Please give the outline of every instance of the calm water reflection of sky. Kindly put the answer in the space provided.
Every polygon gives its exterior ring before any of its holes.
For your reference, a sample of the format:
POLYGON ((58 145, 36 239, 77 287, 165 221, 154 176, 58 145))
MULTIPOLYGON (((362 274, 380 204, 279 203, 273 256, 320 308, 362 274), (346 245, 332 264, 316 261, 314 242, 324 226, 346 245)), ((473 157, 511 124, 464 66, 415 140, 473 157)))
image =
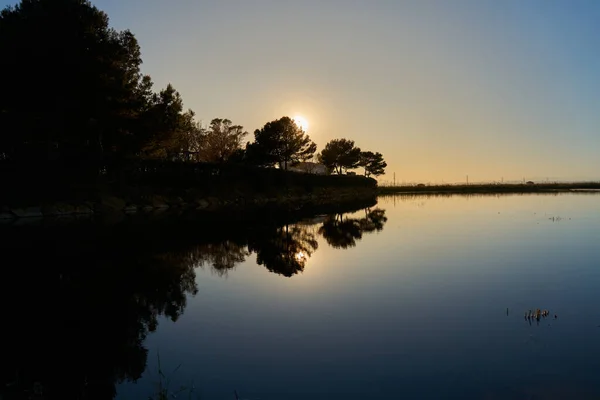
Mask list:
MULTIPOLYGON (((222 277, 207 267, 197 269, 198 294, 189 300, 184 315, 176 322, 162 320, 156 333, 149 335, 146 344, 149 349, 148 371, 138 383, 121 385, 119 398, 130 398, 148 393, 156 376, 156 355, 159 351, 163 367, 167 372, 182 364, 171 376, 173 387, 194 380, 198 397, 204 399, 233 399, 236 389, 242 398, 255 400, 338 399, 454 399, 600 398, 600 290, 600 196, 579 194, 472 197, 381 197, 377 207, 385 209, 388 220, 381 231, 365 234, 349 249, 333 249, 319 233, 319 225, 302 225, 318 239, 318 248, 307 261, 304 272, 287 278, 256 265, 254 253, 222 277), (524 311, 537 307, 549 309, 552 317, 530 323, 524 317, 524 311)), ((364 217, 364 211, 341 217, 364 217)))

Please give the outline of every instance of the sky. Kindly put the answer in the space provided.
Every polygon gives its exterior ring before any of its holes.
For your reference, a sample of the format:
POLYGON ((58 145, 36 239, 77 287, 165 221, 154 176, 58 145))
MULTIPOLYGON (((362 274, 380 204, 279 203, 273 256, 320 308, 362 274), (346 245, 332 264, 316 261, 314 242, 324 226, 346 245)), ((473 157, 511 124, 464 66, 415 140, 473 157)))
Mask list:
MULTIPOLYGON (((380 182, 412 183, 448 183, 468 181, 555 180, 600 180, 600 12, 600 0, 173 0, 92 0, 95 5, 109 15, 113 28, 132 30, 142 47, 143 72, 152 76, 158 90, 171 82, 182 95, 186 108, 192 108, 205 125, 213 118, 227 118, 251 132, 282 116, 303 116, 309 123, 308 133, 321 150, 329 140, 342 137, 354 140, 361 149, 382 152, 389 166, 380 182)), ((17 1, 0 0, 1 7, 17 1)))

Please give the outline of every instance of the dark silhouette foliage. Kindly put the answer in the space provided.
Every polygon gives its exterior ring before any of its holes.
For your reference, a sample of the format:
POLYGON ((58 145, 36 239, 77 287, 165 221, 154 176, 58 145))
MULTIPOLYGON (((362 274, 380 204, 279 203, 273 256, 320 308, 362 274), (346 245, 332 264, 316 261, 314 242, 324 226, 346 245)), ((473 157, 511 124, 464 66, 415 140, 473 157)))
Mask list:
POLYGON ((345 171, 359 167, 360 156, 361 152, 360 148, 356 147, 354 141, 341 138, 343 139, 335 139, 327 143, 325 147, 321 152, 319 156, 319 161, 332 171, 341 174, 345 171))
POLYGON ((383 175, 388 164, 384 160, 382 154, 378 152, 374 153, 370 151, 360 152, 360 157, 359 166, 364 168, 365 174, 368 177, 372 175, 376 176, 383 175))
POLYGON ((15 6, 5 8, 0 14, 0 76, 4 77, 0 96, 0 158, 49 158, 77 156, 83 161, 91 157, 137 155, 141 152, 151 156, 165 156, 180 151, 175 139, 189 128, 193 113, 184 113, 180 94, 170 85, 158 94, 153 92, 151 78, 141 73, 141 50, 135 37, 129 30, 119 31, 109 27, 109 17, 86 0, 24 0, 15 6))
POLYGON ((274 121, 266 123, 263 128, 254 131, 255 141, 247 146, 248 157, 251 162, 257 165, 268 166, 272 166, 277 164, 283 169, 287 170, 288 167, 296 163, 309 160, 314 154, 316 150, 316 144, 312 142, 309 136, 290 118, 286 116, 274 121))
POLYGON ((197 151, 200 155, 199 160, 204 162, 217 163, 223 163, 231 160, 236 161, 243 157, 242 151, 242 141, 248 134, 241 125, 235 125, 228 119, 214 118, 207 129, 203 130, 197 151))

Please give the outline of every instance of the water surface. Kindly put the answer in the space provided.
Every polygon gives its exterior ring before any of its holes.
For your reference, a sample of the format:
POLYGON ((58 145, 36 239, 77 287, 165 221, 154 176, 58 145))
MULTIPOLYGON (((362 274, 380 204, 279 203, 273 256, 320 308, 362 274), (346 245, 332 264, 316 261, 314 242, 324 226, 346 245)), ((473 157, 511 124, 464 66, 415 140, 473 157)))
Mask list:
POLYGON ((158 232, 115 232, 93 236, 94 241, 52 253, 37 242, 37 248, 9 264, 20 271, 17 281, 28 285, 19 292, 10 289, 12 303, 6 320, 13 334, 9 348, 22 347, 22 359, 30 360, 30 375, 47 373, 62 355, 72 363, 71 368, 56 374, 54 391, 81 386, 86 379, 106 391, 104 398, 146 398, 156 394, 156 383, 168 384, 172 393, 182 386, 193 387, 192 399, 235 399, 234 389, 243 400, 332 399, 519 399, 600 398, 600 196, 592 194, 555 195, 449 196, 401 196, 380 198, 377 206, 350 212, 316 216, 306 220, 240 226, 214 223, 158 232), (550 318, 524 319, 524 312, 536 308, 549 309, 550 318), (21 338, 25 329, 39 336, 37 344, 21 338), (56 263, 60 263, 62 277, 54 277, 56 263))

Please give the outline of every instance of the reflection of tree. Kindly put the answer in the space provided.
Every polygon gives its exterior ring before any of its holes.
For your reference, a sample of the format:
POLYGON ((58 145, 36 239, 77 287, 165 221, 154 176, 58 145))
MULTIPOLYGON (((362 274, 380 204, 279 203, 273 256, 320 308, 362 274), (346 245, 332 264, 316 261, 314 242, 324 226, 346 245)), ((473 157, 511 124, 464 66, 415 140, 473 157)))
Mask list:
POLYGON ((250 254, 245 243, 243 244, 228 240, 224 241, 219 243, 212 243, 200 245, 196 247, 195 251, 198 256, 194 262, 195 265, 202 267, 207 264, 211 265, 212 269, 220 276, 225 276, 229 270, 234 269, 236 265, 245 261, 246 257, 250 254))
MULTIPOLYGON (((281 226, 274 224, 244 229, 232 229, 219 236, 194 237, 187 232, 174 235, 166 228, 144 232, 112 229, 95 234, 97 229, 69 234, 56 235, 41 231, 34 235, 27 230, 0 242, 0 249, 6 262, 0 274, 0 303, 14 305, 4 310, 3 340, 0 344, 0 396, 7 399, 24 398, 24 391, 32 389, 35 382, 39 382, 46 398, 65 398, 110 399, 115 396, 115 384, 140 378, 146 367, 147 353, 144 342, 148 334, 156 330, 162 317, 175 321, 184 313, 188 296, 197 293, 195 267, 211 266, 220 276, 226 274, 252 252, 256 252, 257 262, 272 272, 288 277, 303 271, 309 259, 318 247, 314 221, 311 225, 291 224, 281 226), (7 390, 14 390, 14 397, 7 390)), ((364 233, 381 230, 386 222, 385 211, 366 209, 364 218, 328 217, 318 230, 333 247, 352 247, 364 233)))
POLYGON ((344 218, 343 214, 332 215, 328 217, 318 231, 326 240, 328 244, 335 248, 347 248, 356 246, 356 241, 361 239, 363 234, 375 231, 381 231, 387 219, 385 215, 385 210, 379 209, 370 210, 366 209, 364 218, 344 218))
POLYGON ((376 209, 372 210, 366 209, 365 212, 366 215, 365 218, 360 220, 361 230, 364 232, 382 231, 384 226, 387 221, 387 217, 385 215, 385 210, 380 209, 376 209))
POLYGON ((331 246, 335 248, 343 248, 354 247, 356 244, 356 239, 362 238, 359 220, 344 218, 343 214, 329 216, 328 218, 323 224, 319 230, 318 233, 322 235, 331 246))
POLYGON ((256 252, 258 265, 263 265, 270 271, 288 277, 290 277, 304 270, 307 260, 318 247, 318 243, 314 234, 308 231, 305 226, 299 225, 286 226, 267 230, 250 239, 249 250, 256 252))
POLYGON ((220 242, 192 244, 160 255, 161 260, 169 260, 169 262, 176 264, 189 266, 192 270, 197 267, 202 268, 209 265, 218 276, 225 276, 229 270, 234 269, 236 265, 245 261, 246 257, 250 254, 244 241, 224 240, 220 242))
POLYGON ((3 328, 5 340, 0 343, 1 358, 0 363, 0 395, 4 398, 21 398, 35 386, 43 392, 44 398, 59 398, 112 399, 116 394, 115 385, 125 381, 139 379, 146 368, 147 350, 143 345, 146 336, 157 329, 159 318, 165 316, 175 321, 184 311, 187 296, 197 291, 193 266, 174 253, 149 253, 130 252, 71 254, 52 258, 54 269, 42 261, 55 249, 50 247, 21 255, 19 265, 12 265, 10 282, 2 278, 0 285, 0 301, 17 306, 7 312, 11 325, 3 328))
MULTIPOLYGON (((148 283, 146 288, 150 290, 154 286, 154 292, 146 291, 138 298, 143 299, 142 310, 147 310, 151 311, 152 316, 148 315, 149 319, 153 322, 161 315, 167 316, 174 322, 182 315, 187 303, 187 294, 195 295, 197 291, 195 279, 194 265, 188 261, 185 253, 181 254, 174 252, 169 252, 149 257, 142 261, 145 268, 151 268, 150 274, 138 279, 151 279, 157 281, 152 283, 148 283), (177 276, 177 280, 173 280, 173 275, 177 276)), ((154 324, 150 330, 156 329, 154 324)))

